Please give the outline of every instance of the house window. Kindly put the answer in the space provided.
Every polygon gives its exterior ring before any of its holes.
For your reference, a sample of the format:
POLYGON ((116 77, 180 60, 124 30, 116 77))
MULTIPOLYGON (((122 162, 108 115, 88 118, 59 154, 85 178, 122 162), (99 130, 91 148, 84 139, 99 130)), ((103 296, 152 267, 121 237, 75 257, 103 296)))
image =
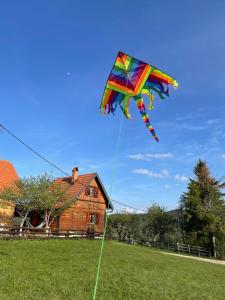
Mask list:
POLYGON ((90 213, 90 220, 89 220, 91 225, 92 224, 95 225, 93 224, 98 225, 99 223, 99 218, 98 214, 94 213, 90 213))
POLYGON ((94 197, 94 187, 91 187, 90 185, 88 192, 88 196, 94 197))
POLYGON ((86 195, 88 196, 97 198, 98 196, 98 188, 97 187, 89 186, 86 190, 86 195))

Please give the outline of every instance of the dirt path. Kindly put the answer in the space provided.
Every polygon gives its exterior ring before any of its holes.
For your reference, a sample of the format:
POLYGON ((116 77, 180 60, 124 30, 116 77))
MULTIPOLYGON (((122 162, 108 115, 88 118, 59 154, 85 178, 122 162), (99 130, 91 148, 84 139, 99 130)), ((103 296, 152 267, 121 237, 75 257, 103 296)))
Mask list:
POLYGON ((216 264, 225 265, 225 261, 216 260, 212 259, 203 258, 199 257, 190 256, 179 254, 174 253, 160 252, 161 253, 167 255, 177 256, 191 259, 207 262, 216 264))

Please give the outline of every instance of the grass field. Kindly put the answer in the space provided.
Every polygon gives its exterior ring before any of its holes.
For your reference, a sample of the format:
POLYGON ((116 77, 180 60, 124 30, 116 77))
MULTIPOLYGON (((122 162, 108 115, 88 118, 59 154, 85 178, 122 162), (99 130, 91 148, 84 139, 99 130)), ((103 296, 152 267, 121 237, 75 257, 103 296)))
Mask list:
MULTIPOLYGON (((106 242, 105 247, 98 293, 97 298, 106 300, 115 299, 197 299, 225 299, 225 266, 218 265, 177 257, 164 255, 154 249, 114 242, 106 242)), ((0 300, 14 299, 18 300, 30 299, 48 299, 52 300, 65 299, 90 300, 92 296, 99 245, 99 241, 54 240, 46 241, 37 241, 26 240, 24 241, 0 241, 0 300)))

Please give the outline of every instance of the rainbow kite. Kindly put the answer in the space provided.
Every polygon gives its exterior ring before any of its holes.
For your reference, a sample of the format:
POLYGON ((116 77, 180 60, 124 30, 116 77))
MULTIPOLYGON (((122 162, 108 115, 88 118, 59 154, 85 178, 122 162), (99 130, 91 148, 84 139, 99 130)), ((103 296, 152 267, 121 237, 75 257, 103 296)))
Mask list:
POLYGON ((141 114, 145 124, 152 134, 156 141, 158 141, 158 137, 156 135, 153 127, 151 126, 149 117, 146 111, 145 105, 142 96, 143 94, 148 95, 150 100, 149 109, 153 109, 153 96, 152 91, 156 92, 163 100, 165 96, 169 96, 169 91, 168 87, 171 83, 175 89, 178 85, 176 80, 158 69, 146 63, 132 57, 120 51, 117 56, 111 72, 107 81, 100 108, 104 114, 115 113, 118 103, 127 119, 132 117, 129 112, 129 106, 131 98, 133 97, 138 108, 141 114))

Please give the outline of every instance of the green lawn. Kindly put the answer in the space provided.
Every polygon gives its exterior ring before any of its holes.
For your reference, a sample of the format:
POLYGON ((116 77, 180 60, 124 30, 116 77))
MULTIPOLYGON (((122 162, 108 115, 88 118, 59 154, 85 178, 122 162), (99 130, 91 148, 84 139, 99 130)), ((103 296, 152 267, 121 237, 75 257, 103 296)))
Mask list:
MULTIPOLYGON (((154 249, 114 242, 106 242, 105 247, 98 293, 97 298, 106 300, 115 299, 185 299, 225 299, 225 266, 212 264, 178 257, 164 255, 154 249)), ((18 240, 16 241, 0 241, 0 300, 15 299, 39 299, 80 299, 85 300, 92 299, 92 294, 94 283, 96 263, 100 245, 98 241, 54 240, 44 241, 18 240)))

